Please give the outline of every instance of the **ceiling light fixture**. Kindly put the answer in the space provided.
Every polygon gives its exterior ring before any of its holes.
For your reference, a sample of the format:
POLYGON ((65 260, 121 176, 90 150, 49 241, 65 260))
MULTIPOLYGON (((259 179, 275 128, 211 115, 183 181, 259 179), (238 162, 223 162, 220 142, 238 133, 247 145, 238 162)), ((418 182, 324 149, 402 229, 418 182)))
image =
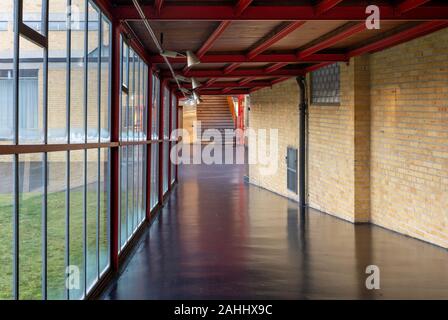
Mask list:
POLYGON ((197 79, 193 78, 191 78, 192 85, 192 89, 194 90, 200 87, 201 85, 201 84, 197 79))

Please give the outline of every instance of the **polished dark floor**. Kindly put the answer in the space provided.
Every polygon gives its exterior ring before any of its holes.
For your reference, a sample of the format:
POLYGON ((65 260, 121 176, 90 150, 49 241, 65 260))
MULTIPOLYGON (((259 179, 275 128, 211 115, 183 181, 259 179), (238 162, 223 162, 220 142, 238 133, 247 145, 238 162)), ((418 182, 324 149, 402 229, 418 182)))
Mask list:
POLYGON ((180 181, 158 219, 144 235, 129 263, 117 280, 113 282, 104 295, 104 299, 431 299, 448 299, 448 251, 417 240, 405 237, 381 228, 368 225, 354 225, 311 209, 301 220, 297 204, 263 189, 248 185, 243 182, 244 166, 216 165, 191 165, 182 167, 180 181), (365 268, 373 264, 380 268, 380 290, 367 290, 365 286, 365 268))

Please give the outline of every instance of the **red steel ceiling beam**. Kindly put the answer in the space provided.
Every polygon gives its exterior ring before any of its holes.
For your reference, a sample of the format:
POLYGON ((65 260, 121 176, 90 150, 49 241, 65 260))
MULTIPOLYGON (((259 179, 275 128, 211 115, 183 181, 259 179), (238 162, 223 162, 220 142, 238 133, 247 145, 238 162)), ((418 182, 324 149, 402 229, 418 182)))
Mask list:
POLYGON ((213 79, 210 79, 205 83, 206 84, 201 87, 203 88, 207 88, 212 86, 218 79, 216 78, 211 78, 213 79))
POLYGON ((164 0, 155 0, 154 3, 154 7, 156 12, 160 15, 164 0))
POLYGON ((256 47, 249 51, 247 55, 250 60, 254 58, 271 47, 273 45, 284 38, 304 24, 305 24, 305 21, 294 21, 296 22, 291 22, 282 27, 282 28, 256 46, 256 47))
POLYGON ((250 5, 253 1, 254 0, 239 0, 235 7, 235 14, 236 16, 240 16, 250 5))
POLYGON ((204 43, 201 47, 196 53, 196 55, 200 58, 202 58, 208 51, 213 45, 223 32, 228 28, 231 23, 231 21, 222 21, 219 25, 204 43))
POLYGON ((199 90, 199 93, 202 95, 215 95, 213 96, 220 95, 245 95, 250 94, 251 91, 246 89, 236 89, 238 90, 233 90, 228 93, 223 93, 222 90, 199 90))
POLYGON ((267 73, 271 73, 282 68, 287 65, 289 64, 285 62, 280 62, 282 63, 276 63, 267 67, 266 69, 265 67, 265 72, 267 73))
POLYGON ((322 0, 317 4, 315 9, 316 15, 320 15, 332 9, 342 2, 342 0, 322 0))
MULTIPOLYGON (((234 78, 251 77, 255 78, 266 77, 265 69, 246 69, 236 70, 230 73, 226 73, 222 70, 212 69, 214 70, 191 70, 183 75, 187 77, 206 78, 234 78)), ((286 70, 280 70, 268 75, 273 77, 296 76, 303 75, 303 70, 299 69, 290 69, 286 70)), ((170 71, 162 71, 162 77, 167 78, 173 77, 170 71)))
MULTIPOLYGON (((159 20, 176 21, 184 20, 219 21, 231 20, 252 21, 262 21, 266 20, 277 21, 313 21, 317 20, 324 21, 328 20, 339 21, 364 21, 369 15, 365 12, 366 6, 364 3, 341 6, 337 6, 319 15, 316 14, 314 6, 305 4, 301 5, 267 5, 249 6, 240 16, 236 15, 234 5, 201 5, 173 4, 167 1, 159 14, 153 6, 144 6, 143 10, 147 19, 155 21, 159 20)), ((378 5, 381 15, 382 21, 401 20, 448 20, 448 5, 439 3, 431 5, 421 6, 401 14, 397 10, 395 6, 385 3, 378 5)), ((131 19, 140 20, 138 13, 133 6, 127 5, 114 7, 113 14, 117 20, 122 20, 131 19)))
MULTIPOLYGON (((301 62, 305 63, 320 62, 329 62, 348 61, 346 54, 313 54, 308 56, 304 59, 299 59, 296 54, 285 53, 277 53, 275 54, 262 54, 257 56, 251 60, 247 58, 247 56, 243 54, 211 54, 203 56, 201 59, 201 64, 212 63, 282 63, 280 62, 289 63, 294 63, 301 62)), ((152 64, 161 64, 165 63, 164 59, 159 55, 155 56, 152 56, 150 60, 152 64)), ((176 58, 169 58, 169 61, 173 63, 186 63, 186 57, 178 57, 176 58)))
POLYGON ((366 30, 365 22, 360 22, 334 35, 315 44, 308 48, 301 51, 297 52, 298 59, 305 59, 306 57, 319 51, 325 49, 334 45, 341 41, 346 39, 356 34, 366 30))
MULTIPOLYGON (((247 56, 250 61, 263 52, 267 50, 273 45, 284 38, 291 33, 303 25, 306 21, 295 21, 285 24, 287 25, 282 26, 280 30, 274 31, 272 35, 271 35, 266 38, 254 48, 248 52, 247 56)), ((233 63, 225 69, 226 72, 230 72, 238 68, 241 64, 233 63)))
POLYGON ((431 0, 406 0, 404 1, 398 5, 397 10, 398 14, 403 14, 410 11, 415 9, 429 2, 431 0))
MULTIPOLYGON (((207 87, 203 86, 200 88, 219 88, 219 89, 232 87, 231 88, 245 87, 250 88, 252 88, 258 86, 269 86, 271 85, 271 81, 270 81, 261 80, 250 83, 247 82, 243 84, 242 85, 240 80, 239 82, 233 81, 227 81, 215 82, 209 86, 207 87)), ((192 88, 192 84, 184 84, 183 87, 190 89, 192 88)), ((175 89, 177 88, 176 84, 172 83, 172 88, 175 89)), ((251 81, 256 79, 254 79, 252 77, 251 81)))
POLYGON ((374 53, 398 44, 409 41, 444 28, 448 27, 448 21, 430 21, 428 22, 423 22, 418 25, 388 37, 375 42, 353 50, 348 53, 348 56, 351 57, 361 55, 367 53, 374 53))
POLYGON ((231 64, 224 69, 224 73, 227 74, 228 74, 237 69, 241 64, 242 63, 233 63, 231 64))
POLYGON ((238 85, 241 86, 242 86, 246 85, 254 80, 254 78, 252 78, 248 77, 250 78, 246 78, 238 82, 238 85))

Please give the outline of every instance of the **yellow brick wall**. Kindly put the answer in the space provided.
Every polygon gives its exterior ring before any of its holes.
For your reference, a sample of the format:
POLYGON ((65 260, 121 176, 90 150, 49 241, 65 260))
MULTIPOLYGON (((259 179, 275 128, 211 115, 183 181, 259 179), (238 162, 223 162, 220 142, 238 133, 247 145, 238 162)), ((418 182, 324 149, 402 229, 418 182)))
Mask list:
POLYGON ((354 102, 353 87, 353 64, 348 65, 341 63, 340 68, 341 75, 340 79, 341 101, 340 106, 331 106, 309 105, 309 135, 308 182, 309 204, 314 208, 350 221, 354 221, 354 172, 353 168, 354 162, 354 113, 353 106, 354 102))
MULTIPOLYGON (((308 181, 310 206, 352 222, 370 222, 407 235, 448 248, 448 28, 432 34, 378 53, 352 59, 349 64, 341 64, 341 106, 327 106, 309 105, 309 144, 308 181)), ((270 88, 252 93, 249 120, 251 128, 279 128, 279 170, 277 175, 266 177, 258 175, 259 165, 250 165, 250 182, 286 196, 290 196, 286 190, 286 171, 284 159, 287 144, 298 146, 298 88, 293 79, 270 88)))
MULTIPOLYGON (((255 130, 273 128, 278 130, 279 145, 278 154, 278 169, 276 173, 268 175, 264 175, 260 170, 260 166, 256 164, 249 165, 249 174, 250 182, 261 187, 268 189, 287 197, 298 200, 298 195, 287 189, 286 160, 287 147, 291 146, 297 148, 298 144, 299 123, 298 104, 299 96, 298 87, 295 79, 290 79, 271 88, 257 91, 251 95, 251 108, 249 112, 249 127, 255 130)), ((256 151, 249 143, 249 153, 256 151)), ((267 151, 270 148, 269 139, 267 139, 267 151)), ((266 134, 269 136, 269 130, 266 134)))
POLYGON ((371 157, 372 222, 390 229, 443 246, 448 248, 448 28, 429 35, 376 54, 371 55, 372 151, 371 157))

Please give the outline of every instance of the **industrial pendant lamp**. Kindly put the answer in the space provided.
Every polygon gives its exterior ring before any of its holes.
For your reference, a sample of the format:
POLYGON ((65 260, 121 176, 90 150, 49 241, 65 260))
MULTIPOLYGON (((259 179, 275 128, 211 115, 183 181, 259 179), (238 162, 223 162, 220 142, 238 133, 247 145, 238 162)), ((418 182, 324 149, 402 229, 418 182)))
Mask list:
POLYGON ((191 78, 192 85, 192 89, 194 90, 200 87, 201 85, 201 84, 197 79, 193 78, 191 78))
POLYGON ((160 56, 161 55, 168 58, 187 57, 187 64, 188 68, 201 63, 199 58, 191 51, 186 51, 186 54, 184 54, 177 52, 168 50, 164 50, 160 52, 160 56))
POLYGON ((187 59, 187 65, 189 68, 193 66, 201 63, 199 58, 191 51, 187 51, 186 53, 187 59))

